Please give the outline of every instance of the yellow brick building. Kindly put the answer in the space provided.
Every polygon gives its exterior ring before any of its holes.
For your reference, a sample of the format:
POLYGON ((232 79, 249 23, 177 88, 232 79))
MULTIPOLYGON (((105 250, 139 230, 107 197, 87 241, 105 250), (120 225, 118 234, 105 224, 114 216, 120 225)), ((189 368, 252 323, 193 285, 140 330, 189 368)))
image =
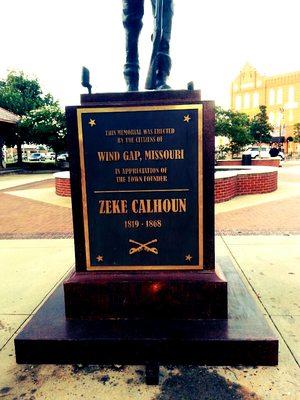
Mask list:
POLYGON ((273 76, 262 76, 251 64, 246 64, 231 85, 231 109, 241 112, 245 112, 251 117, 259 112, 259 105, 266 105, 270 123, 274 128, 272 135, 274 137, 273 141, 285 141, 285 150, 292 151, 300 151, 300 145, 291 142, 291 139, 294 135, 294 125, 300 122, 300 71, 273 76), (289 140, 288 149, 287 148, 287 139, 289 140))

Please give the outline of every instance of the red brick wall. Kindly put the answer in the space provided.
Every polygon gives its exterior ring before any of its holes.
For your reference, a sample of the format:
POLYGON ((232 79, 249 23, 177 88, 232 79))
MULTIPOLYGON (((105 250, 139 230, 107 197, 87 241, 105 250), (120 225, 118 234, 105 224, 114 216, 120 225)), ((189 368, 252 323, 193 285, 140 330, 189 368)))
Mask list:
MULTIPOLYGON (((264 193, 275 191, 277 187, 278 174, 276 170, 272 172, 247 174, 238 174, 232 177, 220 178, 215 180, 215 203, 225 202, 236 196, 240 195, 264 193)), ((56 194, 60 196, 71 196, 70 182, 70 178, 55 178, 55 182, 56 194)))
POLYGON ((252 161, 252 165, 257 166, 266 166, 279 167, 280 161, 280 159, 278 158, 272 158, 268 159, 253 159, 252 161))
POLYGON ((70 179, 68 178, 57 178, 56 176, 55 180, 55 184, 56 194, 60 196, 65 196, 69 197, 71 196, 70 179))
MULTIPOLYGON (((269 159, 252 159, 252 161, 251 165, 256 166, 266 166, 279 167, 280 159, 278 158, 271 158, 269 159)), ((218 166, 231 166, 242 165, 242 160, 240 159, 236 159, 238 160, 218 160, 217 163, 218 166)))
POLYGON ((238 159, 236 160, 218 160, 217 162, 217 166, 235 166, 239 165, 238 166, 242 165, 242 160, 238 159))
POLYGON ((256 174, 243 174, 245 175, 239 174, 237 176, 237 191, 239 195, 248 194, 266 193, 274 191, 277 189, 277 171, 273 172, 256 174))
POLYGON ((263 173, 257 174, 237 174, 236 176, 225 178, 220 178, 215 180, 215 203, 227 201, 236 196, 241 195, 251 194, 266 193, 274 191, 277 189, 278 174, 276 170, 272 172, 263 173))
POLYGON ((215 203, 227 201, 236 196, 237 194, 237 181, 236 176, 233 177, 223 178, 215 180, 215 203))

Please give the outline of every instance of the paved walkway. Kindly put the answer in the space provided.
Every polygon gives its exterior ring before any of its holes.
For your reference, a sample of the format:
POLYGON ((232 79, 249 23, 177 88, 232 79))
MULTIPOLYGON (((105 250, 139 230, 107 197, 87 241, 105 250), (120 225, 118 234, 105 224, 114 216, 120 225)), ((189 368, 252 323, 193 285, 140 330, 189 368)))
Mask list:
MULTIPOLYGON (((54 186, 53 175, 33 174, 28 175, 10 175, 0 177, 0 206, 1 228, 0 239, 37 238, 67 238, 73 236, 71 209, 71 203, 70 198, 56 196, 54 186)), ((279 183, 278 190, 269 194, 240 196, 224 203, 216 204, 216 234, 228 235, 287 234, 300 234, 300 184, 300 163, 286 163, 283 168, 279 168, 279 183)))
POLYGON ((244 234, 248 235, 267 234, 300 234, 300 215, 299 211, 300 201, 300 163, 286 163, 283 167, 278 170, 279 175, 278 190, 268 194, 239 196, 227 202, 216 204, 216 234, 237 235, 244 234))
POLYGON ((299 342, 300 324, 300 308, 299 304, 300 282, 299 263, 300 259, 298 206, 300 197, 299 179, 300 175, 299 166, 290 164, 280 170, 280 186, 277 192, 262 196, 244 196, 216 206, 216 229, 221 234, 216 241, 216 257, 230 257, 240 275, 280 340, 280 361, 278 367, 197 367, 165 366, 161 369, 160 386, 152 387, 144 385, 144 366, 128 366, 72 365, 68 366, 48 365, 19 365, 15 363, 13 340, 14 336, 30 318, 53 290, 68 274, 74 262, 73 239, 52 239, 72 236, 70 199, 60 198, 54 194, 54 182, 51 175, 0 176, 0 219, 1 231, 0 252, 0 398, 15 400, 107 399, 112 400, 171 400, 281 399, 300 400, 300 346, 299 342), (261 232, 268 233, 262 237, 261 232))
POLYGON ((54 181, 53 176, 33 175, 31 182, 26 174, 23 182, 19 176, 7 176, 6 186, 4 177, 0 178, 0 187, 3 187, 0 191, 0 208, 1 226, 0 239, 59 238, 68 238, 73 236, 71 209, 71 202, 69 198, 64 198, 60 197, 55 194, 54 181))
POLYGON ((242 400, 256 399, 275 400, 279 399, 298 400, 300 392, 300 347, 299 343, 300 315, 299 301, 300 282, 299 261, 300 257, 299 236, 225 236, 217 238, 216 249, 217 257, 229 257, 280 340, 280 359, 278 367, 201 367, 165 366, 161 368, 160 385, 155 387, 146 386, 144 382, 145 374, 144 366, 58 365, 19 365, 15 364, 13 337, 30 318, 59 282, 63 280, 73 264, 73 245, 71 239, 49 240, 0 240, 0 258, 2 262, 0 275, 0 398, 15 400, 88 400, 92 399, 111 400, 198 400, 206 399, 219 400, 242 400))

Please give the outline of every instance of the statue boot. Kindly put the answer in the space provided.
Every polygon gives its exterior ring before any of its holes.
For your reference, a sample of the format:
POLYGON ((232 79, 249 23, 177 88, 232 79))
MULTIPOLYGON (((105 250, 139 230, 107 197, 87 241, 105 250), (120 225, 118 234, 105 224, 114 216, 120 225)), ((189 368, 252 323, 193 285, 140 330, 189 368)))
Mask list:
POLYGON ((142 20, 144 12, 144 0, 123 0, 123 25, 125 29, 126 35, 126 60, 123 72, 128 91, 138 91, 139 87, 139 69, 138 46, 138 41, 141 29, 143 24, 142 20))
MULTIPOLYGON (((173 0, 164 0, 163 4, 162 27, 162 34, 159 45, 158 51, 156 55, 155 62, 155 80, 154 87, 146 84, 146 89, 155 89, 159 90, 168 89, 172 88, 167 84, 167 80, 169 76, 171 68, 171 59, 169 55, 171 34, 173 13, 173 0)), ((156 0, 152 0, 152 7, 154 18, 156 14, 156 7, 157 3, 156 0)), ((152 42, 154 39, 154 35, 152 35, 152 42)))
POLYGON ((158 53, 157 58, 157 68, 156 85, 156 89, 158 90, 162 90, 171 89, 171 88, 167 83, 167 79, 170 73, 171 67, 171 59, 169 55, 167 54, 162 53, 158 53))
POLYGON ((127 91, 138 91, 139 89, 139 64, 137 63, 131 63, 127 62, 129 63, 125 63, 123 72, 127 88, 127 91))
POLYGON ((139 87, 139 69, 138 46, 138 42, 139 32, 137 33, 131 31, 126 33, 126 61, 123 72, 128 91, 138 91, 139 87))

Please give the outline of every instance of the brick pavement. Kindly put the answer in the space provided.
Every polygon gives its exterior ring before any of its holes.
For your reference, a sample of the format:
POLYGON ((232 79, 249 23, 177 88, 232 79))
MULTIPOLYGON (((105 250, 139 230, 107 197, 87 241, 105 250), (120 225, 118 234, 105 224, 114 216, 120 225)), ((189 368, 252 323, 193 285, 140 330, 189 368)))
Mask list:
POLYGON ((0 190, 0 192, 6 192, 18 190, 36 189, 45 188, 54 187, 54 179, 46 179, 46 180, 34 182, 27 183, 25 184, 7 188, 8 189, 4 189, 0 190))
POLYGON ((274 201, 250 207, 246 207, 236 210, 226 212, 216 215, 216 234, 230 235, 251 234, 251 235, 266 234, 300 234, 300 196, 278 201, 274 201))
POLYGON ((242 206, 227 208, 225 202, 222 212, 222 206, 215 219, 216 233, 219 235, 265 235, 300 234, 300 215, 299 211, 300 203, 300 162, 295 163, 285 163, 284 167, 279 169, 279 188, 278 192, 274 192, 274 196, 269 196, 262 195, 258 198, 255 194, 253 198, 248 197, 250 205, 247 200, 243 200, 243 195, 240 198, 242 206))
MULTIPOLYGON (((47 179, 47 180, 16 186, 8 189, 0 190, 0 239, 43 238, 67 238, 73 236, 72 217, 70 208, 68 208, 22 197, 10 195, 10 191, 20 191, 28 189, 51 188, 54 190, 54 179, 47 179)), ((279 234, 300 234, 300 196, 296 196, 287 198, 283 200, 270 201, 265 203, 219 213, 216 216, 216 235, 234 235, 279 234)), ((282 176, 281 180, 293 183, 299 183, 299 176, 288 175, 290 176, 282 176)))
POLYGON ((72 218, 71 211, 69 208, 49 204, 45 202, 37 201, 15 196, 8 194, 10 191, 51 187, 54 189, 54 180, 45 180, 45 181, 22 185, 0 191, 0 224, 1 228, 0 235, 0 239, 57 238, 68 238, 73 236, 72 218))

